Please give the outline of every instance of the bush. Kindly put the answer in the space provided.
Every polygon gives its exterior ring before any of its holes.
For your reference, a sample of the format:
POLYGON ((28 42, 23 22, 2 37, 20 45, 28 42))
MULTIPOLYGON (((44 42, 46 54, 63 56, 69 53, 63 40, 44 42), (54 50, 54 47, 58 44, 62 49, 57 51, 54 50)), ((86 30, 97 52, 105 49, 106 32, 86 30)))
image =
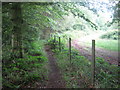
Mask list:
POLYGON ((100 38, 105 39, 109 39, 116 40, 120 39, 119 37, 120 33, 119 31, 110 31, 112 32, 107 32, 107 33, 102 35, 100 38))
MULTIPOLYGON (((58 50, 59 48, 59 43, 58 39, 56 40, 55 41, 52 37, 51 39, 49 39, 47 43, 45 44, 50 45, 51 49, 53 49, 56 50, 54 49, 58 50)), ((60 44, 60 48, 63 49, 65 46, 63 42, 61 40, 60 44)))
POLYGON ((44 67, 46 63, 47 59, 46 57, 42 56, 26 56, 25 58, 21 58, 14 61, 15 62, 6 66, 5 64, 3 67, 3 87, 16 88, 18 88, 28 83, 38 79, 41 80, 45 78, 47 78, 47 71, 45 67, 44 67))

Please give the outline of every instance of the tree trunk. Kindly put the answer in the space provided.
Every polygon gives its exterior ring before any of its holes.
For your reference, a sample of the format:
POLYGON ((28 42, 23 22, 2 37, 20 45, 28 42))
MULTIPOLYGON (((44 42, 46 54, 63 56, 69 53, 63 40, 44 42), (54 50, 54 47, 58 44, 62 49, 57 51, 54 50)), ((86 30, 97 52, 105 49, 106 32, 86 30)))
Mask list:
POLYGON ((13 25, 13 29, 12 33, 13 31, 12 40, 12 48, 13 50, 12 49, 13 56, 20 58, 24 57, 23 56, 22 49, 22 32, 21 28, 22 24, 22 16, 21 7, 21 3, 16 2, 18 3, 13 3, 12 8, 12 20, 14 27, 13 25))

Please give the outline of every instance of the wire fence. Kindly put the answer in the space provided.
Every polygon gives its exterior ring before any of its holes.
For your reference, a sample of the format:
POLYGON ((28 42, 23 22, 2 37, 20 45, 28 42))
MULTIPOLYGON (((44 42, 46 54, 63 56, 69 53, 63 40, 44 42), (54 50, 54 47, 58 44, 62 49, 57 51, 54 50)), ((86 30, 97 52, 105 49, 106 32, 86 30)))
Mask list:
MULTIPOLYGON (((81 54, 77 54, 75 55, 76 52, 74 50, 71 44, 71 38, 68 39, 68 45, 69 43, 68 48, 69 48, 68 51, 69 60, 71 65, 73 66, 70 66, 75 68, 76 66, 77 68, 76 70, 82 71, 80 73, 83 78, 84 78, 85 82, 91 86, 92 88, 97 87, 104 87, 104 88, 108 87, 110 88, 115 86, 115 83, 117 86, 119 82, 118 79, 119 79, 118 75, 119 76, 116 70, 118 70, 120 69, 116 67, 114 71, 109 71, 108 69, 110 66, 106 63, 108 62, 103 62, 105 61, 101 58, 98 59, 100 60, 96 60, 95 53, 95 40, 92 40, 92 50, 91 48, 92 52, 91 54, 92 62, 91 60, 89 65, 89 62, 88 64, 86 58, 84 56, 79 57, 80 55, 81 54), (76 60, 80 58, 82 60, 76 60), (117 79, 116 77, 117 77, 118 77, 117 79), (89 82, 91 83, 88 83, 89 82)), ((62 45, 61 41, 62 43, 61 37, 52 36, 52 37, 54 40, 54 49, 58 49, 61 53, 62 49, 62 45), (58 46, 56 46, 55 42, 58 42, 58 46)), ((77 71, 76 72, 77 74, 77 71)))

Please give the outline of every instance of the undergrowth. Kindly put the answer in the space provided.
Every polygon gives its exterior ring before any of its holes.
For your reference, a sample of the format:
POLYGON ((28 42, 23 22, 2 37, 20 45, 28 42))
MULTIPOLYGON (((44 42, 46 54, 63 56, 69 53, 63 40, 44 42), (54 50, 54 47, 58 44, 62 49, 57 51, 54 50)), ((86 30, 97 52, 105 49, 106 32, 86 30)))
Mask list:
POLYGON ((105 39, 106 39, 119 40, 120 39, 119 35, 120 37, 120 32, 117 30, 113 30, 111 31, 110 31, 102 35, 100 38, 105 39))
POLYGON ((3 88, 19 88, 24 87, 30 83, 33 83, 32 86, 34 87, 34 82, 39 80, 39 81, 41 84, 45 82, 42 81, 46 81, 48 79, 47 74, 48 76, 48 71, 46 65, 47 67, 47 59, 43 49, 43 44, 41 45, 40 43, 36 42, 35 42, 32 44, 34 48, 32 48, 29 52, 25 54, 23 58, 10 58, 11 62, 3 64, 3 66, 2 71, 4 72, 3 75, 3 88))
MULTIPOLYGON (((63 75, 63 77, 66 82, 68 88, 90 88, 92 84, 91 83, 91 61, 87 59, 83 56, 80 55, 80 52, 79 52, 73 48, 72 49, 71 56, 72 54, 72 58, 70 61, 69 56, 69 51, 68 47, 63 43, 65 42, 60 42, 62 43, 64 48, 63 48, 60 52, 58 48, 54 48, 53 50, 57 59, 57 63, 60 68, 61 72, 63 75)), ((99 57, 96 57, 95 68, 96 72, 95 70, 95 87, 98 88, 119 88, 120 86, 118 83, 119 82, 119 78, 120 78, 118 73, 120 70, 120 68, 116 65, 111 65, 103 59, 99 57)), ((49 42, 50 44, 48 45, 53 45, 54 47, 54 43, 50 42, 49 42)), ((56 44, 57 45, 58 45, 57 41, 56 44)))
POLYGON ((88 61, 85 57, 81 56, 80 56, 78 52, 74 50, 72 50, 72 59, 70 62, 68 50, 66 47, 65 49, 58 53, 56 53, 56 55, 58 62, 57 60, 58 65, 61 69, 61 73, 63 74, 63 78, 64 78, 67 84, 67 87, 70 88, 85 88, 90 86, 90 85, 91 79, 90 81, 91 73, 90 75, 91 71, 91 67, 90 69, 91 62, 88 61), (88 71, 90 72, 87 72, 88 71), (86 78, 87 77, 89 78, 86 78))

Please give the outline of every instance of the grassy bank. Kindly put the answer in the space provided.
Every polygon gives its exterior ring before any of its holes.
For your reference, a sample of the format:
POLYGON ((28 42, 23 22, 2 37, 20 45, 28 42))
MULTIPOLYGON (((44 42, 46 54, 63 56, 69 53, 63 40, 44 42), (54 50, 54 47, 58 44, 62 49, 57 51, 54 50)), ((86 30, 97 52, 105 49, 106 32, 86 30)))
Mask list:
MULTIPOLYGON (((64 46, 60 52, 58 47, 57 49, 58 43, 58 41, 54 42, 53 40, 53 43, 50 41, 51 42, 49 45, 54 46, 54 44, 57 45, 55 49, 53 47, 53 50, 57 59, 57 63, 60 68, 62 74, 68 88, 90 88, 91 86, 91 61, 86 58, 85 57, 80 55, 80 54, 77 50, 73 49, 72 48, 71 56, 72 54, 72 58, 70 61, 69 56, 69 50, 67 46, 66 48, 66 44, 65 46, 63 41, 62 43, 64 46)), ((120 70, 120 68, 116 65, 111 65, 103 59, 99 57, 96 57, 96 63, 95 61, 96 66, 95 79, 95 87, 98 88, 116 88, 120 87, 118 84, 119 76, 118 78, 118 73, 120 70)))
MULTIPOLYGON (((57 62, 61 70, 61 74, 62 73, 65 80, 67 84, 67 87, 70 88, 90 88, 91 86, 91 62, 85 58, 86 57, 80 55, 77 51, 72 51, 72 60, 70 61, 69 59, 68 50, 64 51, 64 49, 62 52, 56 53, 56 57, 58 61, 59 62, 57 62)), ((116 65, 111 65, 109 64, 103 59, 99 57, 97 57, 96 60, 96 66, 95 83, 95 87, 98 88, 116 88, 120 87, 118 84, 118 71, 120 71, 120 67, 119 69, 116 65)))

